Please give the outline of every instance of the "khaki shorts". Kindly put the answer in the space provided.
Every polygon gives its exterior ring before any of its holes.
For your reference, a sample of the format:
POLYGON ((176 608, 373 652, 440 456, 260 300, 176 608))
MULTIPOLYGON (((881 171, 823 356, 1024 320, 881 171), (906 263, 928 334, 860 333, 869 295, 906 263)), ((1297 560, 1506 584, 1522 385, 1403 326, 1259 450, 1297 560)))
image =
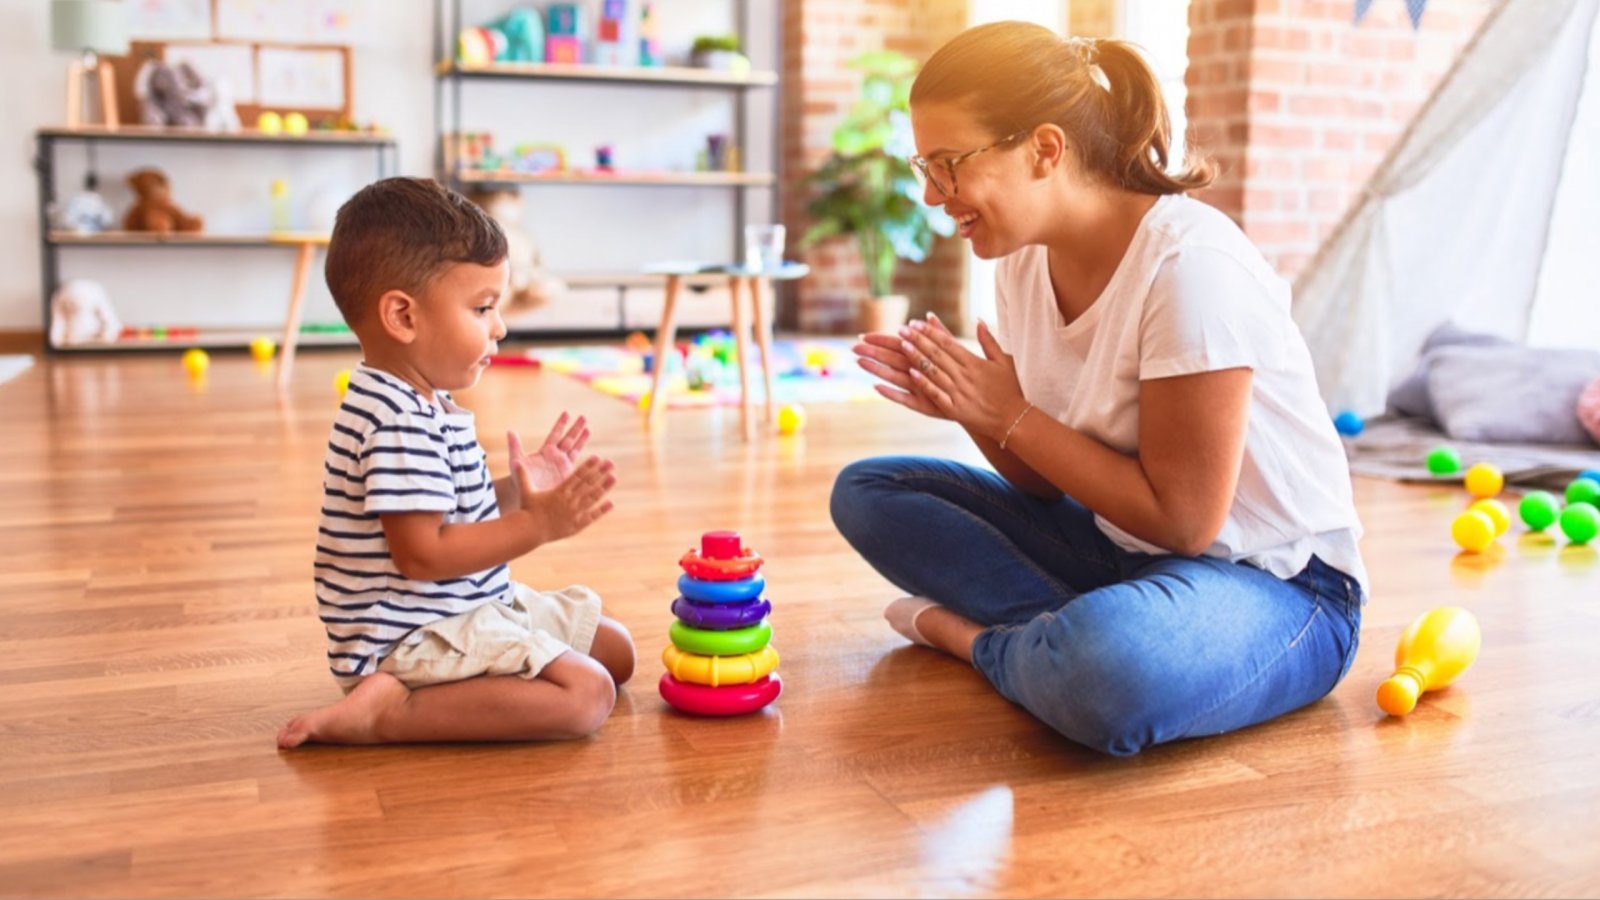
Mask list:
POLYGON ((567 650, 588 653, 597 630, 601 607, 600 597, 588 588, 577 584, 558 591, 542 592, 513 581, 511 603, 486 603, 471 611, 425 625, 406 635, 377 669, 392 674, 411 689, 487 675, 514 675, 532 680, 544 667, 567 650))

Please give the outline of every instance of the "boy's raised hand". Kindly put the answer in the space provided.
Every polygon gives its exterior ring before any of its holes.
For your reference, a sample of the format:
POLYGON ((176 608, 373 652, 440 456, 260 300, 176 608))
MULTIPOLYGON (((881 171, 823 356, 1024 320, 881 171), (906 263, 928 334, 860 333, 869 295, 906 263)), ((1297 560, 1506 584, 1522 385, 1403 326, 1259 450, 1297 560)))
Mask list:
POLYGON ((616 482, 612 461, 591 457, 579 464, 562 480, 552 488, 542 490, 532 487, 535 477, 528 458, 513 456, 513 471, 520 495, 521 509, 534 515, 539 522, 541 542, 551 542, 575 535, 613 508, 612 502, 605 498, 616 482))
POLYGON ((580 415, 568 428, 569 414, 564 410, 535 454, 525 453, 519 437, 514 431, 508 431, 507 438, 512 472, 520 486, 530 486, 536 491, 550 490, 563 482, 576 469, 578 455, 589 440, 590 434, 585 417, 580 415))

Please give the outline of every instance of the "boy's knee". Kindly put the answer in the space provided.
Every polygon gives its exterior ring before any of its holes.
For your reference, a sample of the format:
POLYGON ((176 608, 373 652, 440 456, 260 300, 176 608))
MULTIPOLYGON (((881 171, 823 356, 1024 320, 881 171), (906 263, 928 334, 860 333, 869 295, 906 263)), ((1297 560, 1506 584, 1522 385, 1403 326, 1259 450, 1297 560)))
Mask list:
POLYGON ((602 617, 597 628, 597 632, 590 649, 590 655, 606 669, 615 685, 620 685, 629 681, 635 672, 636 662, 636 650, 630 633, 623 624, 613 619, 602 617))
POLYGON ((570 684, 567 690, 567 708, 568 736, 572 738, 585 737, 598 731, 609 717, 615 705, 617 694, 616 686, 609 673, 602 671, 589 673, 570 684))

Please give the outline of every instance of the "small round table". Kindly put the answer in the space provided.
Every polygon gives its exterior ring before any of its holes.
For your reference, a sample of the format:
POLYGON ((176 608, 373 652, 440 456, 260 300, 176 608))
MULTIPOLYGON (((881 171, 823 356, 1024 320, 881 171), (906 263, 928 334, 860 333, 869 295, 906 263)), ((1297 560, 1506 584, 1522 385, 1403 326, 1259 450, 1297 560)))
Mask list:
POLYGON ((747 353, 747 330, 743 301, 746 287, 751 301, 753 331, 761 353, 761 364, 765 390, 765 420, 770 431, 775 421, 771 363, 772 323, 765 318, 761 296, 764 289, 770 290, 770 282, 798 280, 809 273, 809 265, 788 261, 775 268, 766 269, 734 264, 710 264, 672 262, 650 265, 643 270, 646 274, 666 276, 665 297, 661 321, 657 327, 651 385, 647 409, 648 421, 654 425, 667 404, 658 401, 667 353, 673 345, 676 327, 676 303, 683 280, 690 277, 726 276, 728 280, 741 393, 741 424, 744 437, 750 439, 754 432, 748 372, 745 365, 747 353))

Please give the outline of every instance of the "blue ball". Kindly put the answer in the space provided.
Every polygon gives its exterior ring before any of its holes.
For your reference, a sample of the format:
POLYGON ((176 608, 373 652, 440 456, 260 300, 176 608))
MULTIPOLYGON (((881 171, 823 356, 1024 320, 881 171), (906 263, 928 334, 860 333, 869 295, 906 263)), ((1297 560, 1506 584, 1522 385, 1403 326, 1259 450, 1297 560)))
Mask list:
POLYGON ((1338 414, 1333 421, 1339 434, 1352 437, 1358 435, 1364 430, 1365 424, 1363 418, 1351 411, 1346 410, 1338 414))
POLYGON ((1600 484, 1600 469, 1585 469, 1577 477, 1593 480, 1600 484))

